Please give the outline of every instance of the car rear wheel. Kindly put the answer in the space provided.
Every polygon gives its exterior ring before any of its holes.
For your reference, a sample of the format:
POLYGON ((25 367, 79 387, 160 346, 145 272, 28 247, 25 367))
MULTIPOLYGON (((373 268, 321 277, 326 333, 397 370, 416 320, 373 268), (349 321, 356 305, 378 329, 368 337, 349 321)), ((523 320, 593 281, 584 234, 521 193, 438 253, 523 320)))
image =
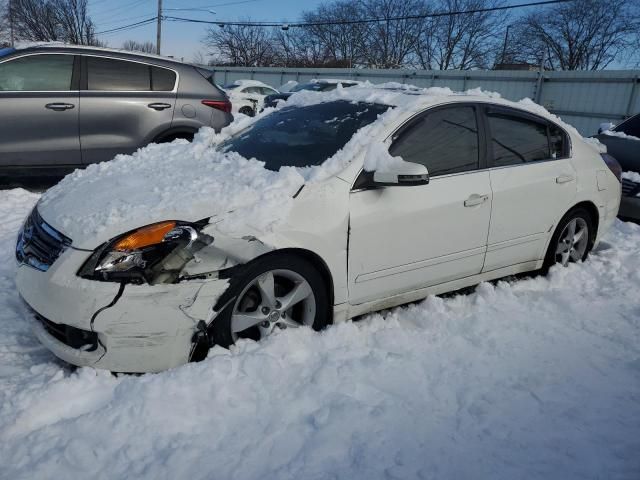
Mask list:
POLYGON ((576 208, 565 215, 561 220, 558 225, 550 243, 545 260, 545 267, 548 268, 556 263, 565 266, 573 262, 584 261, 587 257, 593 245, 593 241, 595 236, 595 232, 591 215, 588 211, 582 208, 576 208))
POLYGON ((311 263, 299 257, 287 254, 267 257, 249 265, 247 269, 235 279, 219 303, 223 305, 229 303, 213 322, 210 333, 215 344, 228 347, 241 338, 248 338, 257 341, 264 339, 276 331, 307 326, 319 331, 329 323, 330 307, 326 287, 321 275, 311 263))

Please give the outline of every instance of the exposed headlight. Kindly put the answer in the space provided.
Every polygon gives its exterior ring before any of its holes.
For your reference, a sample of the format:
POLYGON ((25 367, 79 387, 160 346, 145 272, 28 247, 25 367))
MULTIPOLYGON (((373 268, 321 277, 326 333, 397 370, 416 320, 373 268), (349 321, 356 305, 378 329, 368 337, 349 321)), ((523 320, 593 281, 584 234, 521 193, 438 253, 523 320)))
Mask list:
POLYGON ((181 272, 186 264, 194 258, 195 252, 212 243, 214 238, 200 231, 207 222, 192 223, 176 221, 165 221, 139 228, 115 238, 99 247, 94 252, 78 271, 78 275, 84 278, 105 281, 158 284, 159 283, 173 283, 178 280, 181 272))

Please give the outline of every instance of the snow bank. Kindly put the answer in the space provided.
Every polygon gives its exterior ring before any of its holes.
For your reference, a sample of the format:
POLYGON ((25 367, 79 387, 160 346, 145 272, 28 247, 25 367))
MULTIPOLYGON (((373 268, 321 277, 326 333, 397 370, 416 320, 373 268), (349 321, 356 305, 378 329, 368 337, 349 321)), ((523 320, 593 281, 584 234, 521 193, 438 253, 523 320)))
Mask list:
POLYGON ((625 178, 630 180, 636 182, 640 183, 640 173, 629 171, 627 172, 623 172, 622 174, 622 178, 625 178))
POLYGON ((259 343, 244 341, 230 351, 216 348, 204 362, 153 375, 115 377, 86 368, 73 371, 56 360, 31 334, 13 284, 15 269, 13 254, 16 231, 38 196, 21 190, 0 191, 0 408, 0 479, 114 478, 269 479, 365 479, 394 478, 553 479, 640 478, 640 255, 640 226, 619 222, 585 264, 553 269, 550 276, 480 285, 472 294, 430 299, 314 333, 308 329, 288 330, 259 343))

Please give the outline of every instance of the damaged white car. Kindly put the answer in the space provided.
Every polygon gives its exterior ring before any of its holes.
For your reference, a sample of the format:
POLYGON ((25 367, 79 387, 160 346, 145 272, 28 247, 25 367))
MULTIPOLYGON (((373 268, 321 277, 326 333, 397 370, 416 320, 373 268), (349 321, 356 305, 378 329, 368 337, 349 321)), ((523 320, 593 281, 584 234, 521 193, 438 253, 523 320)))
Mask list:
POLYGON ((259 340, 281 329, 304 326, 319 330, 331 323, 499 277, 584 259, 616 217, 620 200, 620 173, 613 159, 603 156, 574 130, 530 101, 515 103, 479 92, 456 94, 442 89, 410 90, 355 87, 324 94, 302 92, 284 108, 235 123, 219 134, 204 129, 194 141, 150 146, 134 154, 75 172, 45 194, 26 221, 17 241, 17 288, 33 313, 35 333, 46 347, 66 362, 121 372, 155 372, 203 358, 214 344, 226 347, 243 338, 259 340))

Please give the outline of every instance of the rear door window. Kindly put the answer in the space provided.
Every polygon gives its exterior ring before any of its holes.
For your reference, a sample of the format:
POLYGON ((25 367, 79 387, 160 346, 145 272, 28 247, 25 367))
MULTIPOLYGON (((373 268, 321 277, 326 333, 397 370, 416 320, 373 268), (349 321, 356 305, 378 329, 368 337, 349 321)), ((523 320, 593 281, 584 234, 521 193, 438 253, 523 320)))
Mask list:
MULTIPOLYGON (((545 121, 538 121, 515 114, 489 111, 487 115, 491 132, 491 146, 493 153, 493 166, 506 166, 551 159, 555 157, 552 154, 547 130, 548 126, 545 121)), ((554 148, 558 148, 556 137, 556 144, 554 148)))
POLYGON ((406 161, 422 164, 426 166, 431 176, 443 175, 475 170, 479 168, 479 136, 475 108, 471 106, 456 106, 438 109, 418 118, 406 128, 400 132, 389 149, 390 155, 402 157, 406 161))
POLYGON ((165 68, 150 66, 151 74, 151 89, 154 91, 171 91, 174 89, 176 81, 176 73, 171 70, 165 68))
POLYGON ((71 90, 74 56, 59 54, 44 54, 42 55, 31 55, 17 58, 0 64, 0 91, 67 91, 71 90))
POLYGON ((110 91, 151 91, 151 75, 149 66, 135 62, 114 59, 95 57, 87 57, 87 86, 88 90, 110 91))

